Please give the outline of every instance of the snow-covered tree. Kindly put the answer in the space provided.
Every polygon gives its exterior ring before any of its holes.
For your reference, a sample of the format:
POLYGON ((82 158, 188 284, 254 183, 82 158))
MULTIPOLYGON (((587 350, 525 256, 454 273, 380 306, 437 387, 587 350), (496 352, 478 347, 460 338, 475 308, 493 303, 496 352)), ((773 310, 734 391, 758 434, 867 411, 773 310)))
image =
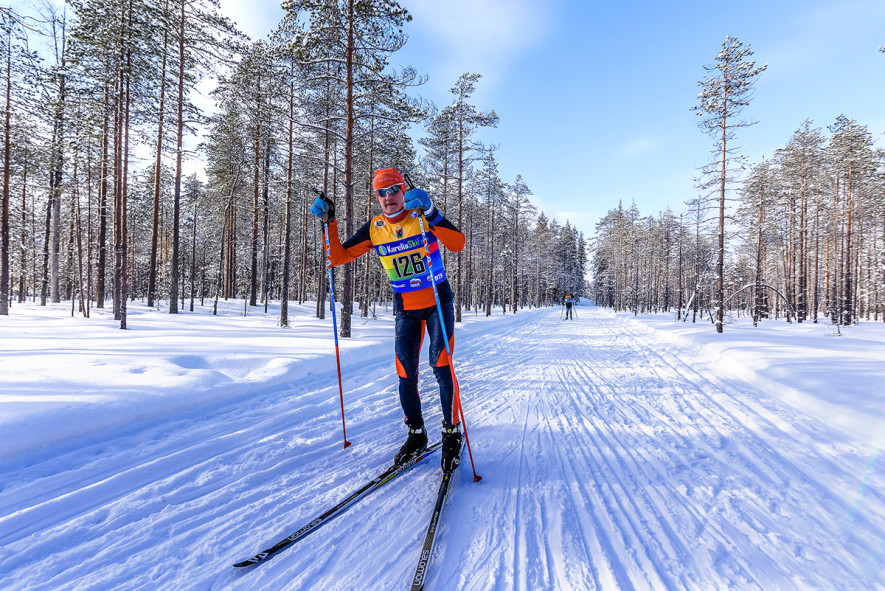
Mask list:
POLYGON ((740 118, 741 111, 748 105, 752 97, 755 80, 767 66, 758 66, 750 59, 753 53, 749 46, 745 47, 736 37, 727 36, 712 66, 703 66, 707 76, 697 84, 702 89, 698 96, 699 104, 691 108, 699 117, 699 127, 714 140, 715 147, 712 151, 714 159, 702 169, 708 180, 701 185, 705 188, 715 187, 719 196, 719 211, 716 301, 714 305, 716 312, 716 331, 722 333, 724 320, 724 278, 726 190, 728 181, 732 179, 732 169, 739 149, 732 143, 736 129, 752 125, 750 121, 740 118))

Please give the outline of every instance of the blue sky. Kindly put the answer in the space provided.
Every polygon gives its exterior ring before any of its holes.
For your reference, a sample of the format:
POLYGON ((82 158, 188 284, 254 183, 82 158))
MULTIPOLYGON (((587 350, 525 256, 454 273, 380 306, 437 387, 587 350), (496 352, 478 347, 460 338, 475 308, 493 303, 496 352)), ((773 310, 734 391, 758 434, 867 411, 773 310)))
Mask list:
MULTIPOLYGON (((431 78, 418 92, 443 107, 451 102, 449 89, 462 72, 483 74, 473 101, 480 110, 495 109, 501 120, 497 128, 480 133, 481 140, 501 145, 498 154, 502 175, 508 183, 521 173, 542 210, 562 220, 569 219, 590 235, 597 219, 620 201, 635 201, 644 214, 654 214, 669 206, 677 213, 684 211, 683 202, 697 195, 694 183, 698 167, 707 160, 712 143, 698 128, 690 107, 695 104, 703 65, 712 63, 727 34, 737 37, 755 50, 754 60, 769 67, 759 79, 754 100, 744 114, 760 123, 738 132, 738 143, 752 162, 784 145, 806 117, 824 128, 842 113, 868 126, 880 143, 885 126, 885 54, 876 51, 885 43, 885 0, 813 0, 797 1, 687 2, 559 0, 400 0, 415 18, 406 28, 411 40, 392 62, 411 65, 431 78)), ((223 10, 253 37, 265 35, 282 15, 276 0, 261 4, 222 0, 223 10)))

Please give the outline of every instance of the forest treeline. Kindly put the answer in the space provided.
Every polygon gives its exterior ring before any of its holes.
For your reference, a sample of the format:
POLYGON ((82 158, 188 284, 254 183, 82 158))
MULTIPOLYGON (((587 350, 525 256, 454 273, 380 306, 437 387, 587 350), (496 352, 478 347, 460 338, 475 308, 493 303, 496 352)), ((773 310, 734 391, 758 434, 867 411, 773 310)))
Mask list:
POLYGON ((713 139, 712 159, 702 168, 697 184, 700 195, 686 202, 687 210, 677 215, 669 208, 655 216, 642 216, 636 207, 612 209, 597 225, 592 254, 593 296, 599 304, 636 313, 674 311, 677 319, 706 314, 721 333, 726 313, 751 315, 755 323, 771 314, 800 322, 825 318, 841 326, 864 320, 885 321, 885 150, 876 147, 868 127, 841 114, 824 131, 807 118, 782 148, 756 164, 747 163, 735 142, 736 130, 754 123, 739 114, 751 101, 754 82, 767 66, 755 66, 750 48, 729 35, 700 85, 699 105, 694 107, 701 129, 713 139))
MULTIPOLYGON (((806 119, 782 149, 750 167, 745 179, 738 185, 735 201, 730 209, 725 270, 725 310, 750 315, 757 321, 772 314, 800 322, 825 320, 844 325, 862 320, 885 321, 885 151, 875 148, 868 127, 841 115, 824 131, 806 119)), ((642 312, 672 311, 680 318, 687 313, 694 319, 706 313, 714 321, 717 238, 707 199, 690 200, 686 212, 676 215, 669 209, 654 216, 643 216, 635 205, 613 209, 599 222, 591 262, 594 276, 592 293, 599 303, 621 310, 642 312)))
MULTIPOLYGON (((416 95, 425 79, 413 67, 393 68, 388 59, 408 41, 403 29, 412 16, 392 0, 295 0, 284 3, 284 17, 266 39, 250 42, 220 10, 217 0, 69 0, 62 9, 46 4, 37 15, 22 16, 9 8, 0 9, 2 48, 0 63, 4 107, 1 315, 18 301, 71 302, 73 313, 89 314, 91 308, 110 305, 125 329, 128 302, 137 298, 171 313, 224 299, 242 298, 246 310, 280 300, 281 324, 288 324, 288 301, 317 301, 317 316, 324 317, 328 287, 320 225, 307 211, 319 188, 336 202, 341 233, 348 236, 379 209, 372 193, 372 171, 392 166, 409 173, 468 238, 465 251, 444 257, 456 296, 456 312, 490 313, 558 302, 566 291, 582 295, 587 261, 585 237, 570 223, 562 224, 540 212, 529 202, 530 189, 520 176, 507 183, 499 176, 496 146, 477 141, 479 129, 497 126, 498 116, 470 103, 481 76, 465 73, 453 84, 451 103, 440 109, 416 95), (205 161, 205 180, 182 170, 188 157, 205 161), (206 108, 199 95, 207 77, 218 79, 206 108), (420 129, 417 147, 409 130, 420 129)), ((342 307, 341 334, 349 337, 354 302, 365 317, 393 297, 376 257, 366 257, 335 270, 335 292, 342 307)))

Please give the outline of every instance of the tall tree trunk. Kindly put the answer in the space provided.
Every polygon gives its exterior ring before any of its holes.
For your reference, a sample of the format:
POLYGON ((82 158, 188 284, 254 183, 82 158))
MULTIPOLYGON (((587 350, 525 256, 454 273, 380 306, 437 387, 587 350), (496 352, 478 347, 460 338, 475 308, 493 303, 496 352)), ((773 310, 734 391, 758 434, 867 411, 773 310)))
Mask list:
POLYGON ((91 144, 87 149, 87 219, 86 240, 87 244, 86 249, 86 278, 84 287, 85 313, 86 317, 89 317, 90 313, 92 278, 92 170, 93 172, 91 144))
POLYGON ((122 266, 120 261, 122 233, 121 226, 122 200, 122 166, 123 90, 123 70, 120 66, 115 102, 114 127, 114 150, 113 157, 114 179, 113 202, 114 206, 113 213, 113 308, 115 321, 120 319, 120 284, 122 266))
POLYGON ((125 88, 123 116, 122 177, 121 195, 120 230, 121 234, 120 249, 120 329, 127 329, 128 271, 128 170, 130 107, 131 49, 132 6, 130 0, 128 4, 127 35, 127 50, 125 88))
MULTIPOLYGON (((717 262, 716 302, 716 332, 722 334, 724 326, 724 268, 725 228, 725 199, 726 177, 726 163, 727 153, 726 149, 727 135, 726 118, 724 114, 722 120, 721 157, 719 213, 718 245, 717 262)), ((728 85, 726 80, 723 90, 723 104, 727 104, 728 85)))
MULTIPOLYGON (((344 166, 345 235, 349 237, 354 233, 353 214, 353 150, 355 114, 353 61, 355 50, 355 0, 348 0, 348 19, 346 61, 346 116, 344 166)), ((344 276, 341 303, 342 308, 341 318, 340 337, 347 338, 351 336, 351 319, 354 288, 353 284, 354 276, 352 264, 345 264, 344 269, 344 276)))
MULTIPOLYGON (((21 220, 20 249, 20 268, 19 287, 18 302, 23 304, 26 300, 26 283, 27 255, 29 251, 27 247, 27 214, 28 210, 27 205, 27 186, 28 164, 26 161, 23 166, 22 183, 22 197, 21 220)), ((9 153, 8 147, 5 153, 9 153)))
POLYGON ((684 272, 683 267, 683 218, 680 214, 679 234, 678 241, 678 259, 677 282, 677 299, 676 303, 677 313, 677 320, 682 320, 683 315, 682 308, 684 290, 683 277, 684 272))
POLYGON ((520 234, 519 227, 519 214, 521 206, 521 197, 519 185, 519 181, 517 178, 517 183, 515 189, 514 224, 513 228, 514 254, 512 263, 511 286, 511 309, 513 313, 516 313, 518 305, 518 289, 519 251, 520 234))
POLYGON ((815 324, 818 320, 818 314, 820 303, 819 288, 820 290, 820 227, 819 223, 820 211, 820 204, 815 206, 814 239, 815 243, 814 254, 814 284, 812 294, 812 318, 815 324))
MULTIPOLYGON (((458 184, 457 188, 458 204, 458 229, 462 229, 463 219, 463 183, 464 161, 464 143, 463 114, 459 119, 458 162, 458 184)), ((462 322, 462 253, 459 251, 456 255, 455 292, 455 322, 462 322)), ((463 95, 459 98, 459 103, 463 101, 463 95)), ((463 106, 459 105, 459 112, 463 110, 463 106)))
POLYGON ((807 276, 808 272, 807 265, 807 219, 808 197, 807 176, 803 170, 800 191, 800 208, 798 258, 799 269, 797 309, 797 322, 802 323, 807 317, 807 301, 808 295, 807 276))
POLYGON ((11 154, 11 29, 7 35, 6 94, 4 133, 4 155, 2 201, 2 214, 0 214, 0 252, 2 252, 2 260, 0 260, 0 315, 8 315, 8 311, 10 295, 10 254, 9 250, 10 238, 9 215, 11 154))
MULTIPOLYGON (((52 302, 57 304, 60 300, 59 283, 59 256, 61 244, 60 238, 61 218, 61 200, 63 165, 64 117, 66 94, 66 75, 59 75, 59 97, 54 116, 54 139, 52 153, 52 167, 50 189, 52 196, 52 227, 51 280, 50 293, 52 302)), ((62 49, 61 67, 63 72, 65 67, 64 49, 62 49)), ((64 32, 61 44, 64 45, 64 32)))
POLYGON ((852 247, 853 217, 852 213, 853 203, 852 198, 853 182, 851 165, 849 165, 848 174, 848 183, 845 204, 846 219, 845 240, 845 247, 843 251, 843 260, 844 268, 843 272, 844 286, 841 307, 843 311, 842 322, 846 326, 851 324, 854 319, 853 314, 853 292, 854 286, 852 280, 852 260, 853 252, 852 247))
MULTIPOLYGON (((41 306, 46 306, 49 298, 49 276, 51 240, 53 202, 55 191, 50 187, 45 217, 43 256, 41 292, 41 306)), ((50 172, 50 183, 52 183, 54 176, 50 172)))
POLYGON ((77 249, 77 260, 78 294, 80 310, 84 317, 88 317, 85 294, 87 287, 84 282, 83 263, 82 228, 81 217, 81 208, 79 192, 78 176, 77 175, 78 169, 76 159, 73 168, 73 185, 72 198, 73 202, 71 214, 75 221, 75 226, 77 249))
POLYGON ((190 304, 189 308, 192 313, 194 310, 194 304, 196 285, 196 259, 197 215, 198 208, 196 202, 194 200, 193 213, 192 238, 191 265, 190 272, 190 304))
POLYGON ((490 201, 489 206, 489 211, 490 227, 489 231, 490 241, 489 266, 488 270, 487 287, 488 291, 486 312, 486 316, 490 316, 493 307, 495 268, 495 209, 490 201))
POLYGON ((264 304, 266 313, 268 303, 270 286, 269 285, 270 254, 269 235, 269 177, 271 148, 269 138, 265 147, 264 172, 264 179, 262 191, 263 215, 263 227, 262 232, 263 236, 262 255, 262 268, 261 297, 264 304))
POLYGON ((97 276, 96 295, 96 307, 104 308, 106 284, 107 249, 107 223, 108 161, 108 154, 110 139, 109 111, 110 91, 109 84, 106 80, 104 91, 103 111, 104 115, 103 120, 102 155, 100 172, 98 215, 99 219, 97 276))
MULTIPOLYGON (((323 191, 325 195, 329 196, 329 178, 331 143, 330 123, 331 111, 331 84, 327 78, 325 98, 324 143, 323 191)), ((324 253, 320 252, 319 262, 317 266, 317 279, 318 283, 317 294, 317 308, 316 313, 318 319, 325 319, 325 307, 326 285, 327 277, 324 253)), ((330 68, 327 64, 327 74, 331 75, 330 68)), ((322 238, 317 242, 322 245, 322 238)))
MULTIPOLYGON (((365 219, 368 220, 371 212, 370 210, 373 197, 373 184, 372 182, 374 170, 374 134, 375 120, 374 116, 375 106, 373 102, 372 109, 372 116, 370 121, 368 170, 369 174, 367 185, 367 193, 365 211, 365 219)), ((368 317, 369 299, 370 271, 370 257, 366 256, 364 261, 363 286, 363 291, 360 304, 361 310, 361 317, 368 317)))
POLYGON ((290 81, 288 135, 286 192, 285 223, 285 230, 283 260, 282 292, 280 298, 280 326, 289 327, 288 312, 290 269, 291 237, 291 212, 293 173, 293 148, 294 96, 294 59, 290 65, 290 81))
POLYGON ((259 200, 260 152, 261 120, 260 94, 261 78, 259 73, 258 78, 258 102, 254 135, 253 190, 252 232, 250 258, 250 285, 249 306, 257 306, 258 278, 258 254, 259 232, 259 200))
POLYGON ((301 210, 301 236, 300 251, 298 296, 299 304, 303 303, 307 296, 307 287, 308 237, 308 198, 301 198, 302 205, 301 210))
POLYGON ((490 298, 491 276, 491 234, 490 236, 491 218, 492 182, 492 170, 490 164, 489 169, 489 175, 486 188, 486 207, 485 240, 483 256, 483 268, 480 273, 481 304, 486 316, 490 316, 490 298))
MULTIPOLYGON (((228 209, 226 206, 223 216, 223 226, 221 234, 218 269, 216 277, 216 287, 213 308, 213 315, 217 315, 217 308, 220 295, 225 288, 224 284, 225 278, 224 267, 227 230, 227 226, 229 217, 228 213, 228 209)), ((229 208, 230 203, 227 204, 229 208)))
MULTIPOLYGON (((44 248, 44 285, 41 303, 45 303, 46 297, 45 293, 48 287, 50 300, 54 303, 60 302, 59 285, 60 218, 61 214, 61 190, 63 163, 64 106, 66 95, 66 78, 63 74, 59 76, 58 98, 53 117, 53 130, 50 161, 49 198, 47 213, 47 227, 46 240, 50 242, 49 249, 44 248)), ((62 49, 60 66, 63 72, 65 66, 64 57, 64 49, 62 49)))
MULTIPOLYGON (((872 254, 873 278, 871 282, 873 289, 873 301, 874 303, 873 320, 878 321, 881 309, 880 290, 879 284, 876 279, 881 275, 880 266, 880 258, 879 253, 877 224, 873 223, 872 234, 872 254)), ((885 233, 882 238, 885 239, 885 233)))
POLYGON ((180 221, 180 211, 183 140, 184 131, 183 112, 185 85, 184 73, 185 61, 185 0, 181 0, 179 40, 179 61, 178 84, 177 114, 176 168, 175 173, 173 211, 173 233, 170 281, 169 314, 178 314, 178 305, 180 221))
POLYGON ((754 302, 754 309, 753 316, 755 327, 762 318, 763 309, 763 250, 764 246, 763 237, 763 227, 765 216, 765 203, 764 199, 765 191, 765 183, 764 179, 760 185, 757 218, 757 235, 756 254, 755 277, 754 302))
POLYGON ((125 18, 125 12, 126 0, 120 0, 120 28, 115 105, 114 160, 114 284, 113 292, 114 306, 114 316, 116 320, 121 320, 122 269, 123 265, 122 257, 123 247, 122 209, 123 189, 123 142, 125 119, 124 111, 125 107, 125 33, 126 29, 125 18))
MULTIPOLYGON (((159 220, 162 156, 162 147, 165 103, 165 86, 168 41, 168 29, 164 26, 164 35, 160 84, 159 111, 154 176, 152 230, 148 283, 147 302, 148 307, 153 307, 157 284, 157 254, 159 230, 159 220)), ((168 0, 164 5, 164 14, 168 9, 168 0)))

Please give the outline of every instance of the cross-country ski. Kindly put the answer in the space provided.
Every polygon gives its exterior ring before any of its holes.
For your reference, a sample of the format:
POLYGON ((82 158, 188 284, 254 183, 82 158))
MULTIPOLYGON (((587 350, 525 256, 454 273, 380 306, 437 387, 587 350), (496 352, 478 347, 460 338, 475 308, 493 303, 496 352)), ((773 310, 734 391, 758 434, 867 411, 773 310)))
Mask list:
POLYGON ((256 565, 268 560, 286 548, 298 542, 347 510, 354 504, 358 502, 403 473, 440 447, 442 443, 436 443, 414 457, 402 463, 393 465, 386 469, 373 479, 356 490, 341 501, 290 535, 284 538, 272 546, 250 558, 234 564, 233 566, 242 568, 256 565))

